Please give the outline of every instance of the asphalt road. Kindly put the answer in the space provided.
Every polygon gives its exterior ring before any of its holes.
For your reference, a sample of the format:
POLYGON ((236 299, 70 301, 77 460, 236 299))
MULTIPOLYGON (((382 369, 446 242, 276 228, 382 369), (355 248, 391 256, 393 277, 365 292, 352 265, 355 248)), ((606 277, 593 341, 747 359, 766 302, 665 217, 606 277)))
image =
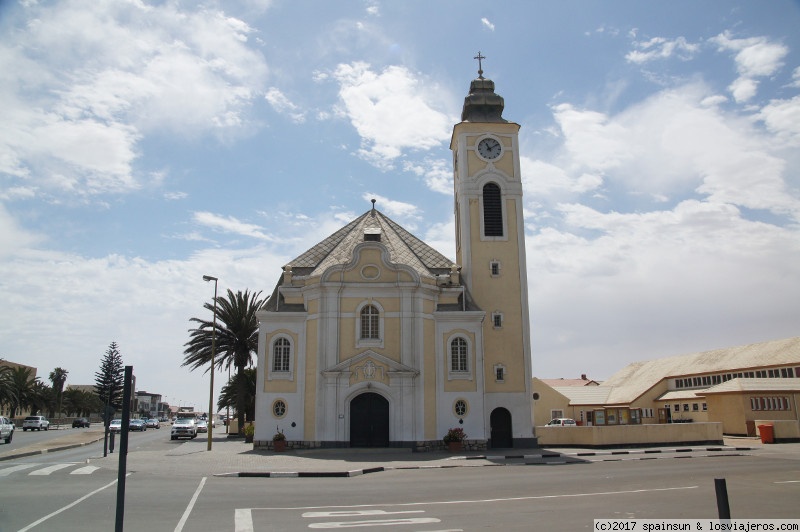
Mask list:
MULTIPOLYGON (((716 518, 715 478, 726 478, 733 517, 764 518, 800 518, 800 452, 773 452, 773 447, 739 454, 708 457, 693 453, 645 459, 622 456, 616 461, 587 459, 568 464, 530 466, 511 460, 483 466, 399 469, 346 478, 245 478, 210 475, 192 459, 212 457, 199 442, 170 442, 168 430, 131 434, 125 495, 124 529, 131 531, 217 531, 254 532, 352 528, 411 531, 504 530, 590 530, 594 518, 716 518)), ((114 529, 119 474, 115 460, 92 458, 102 454, 102 445, 94 444, 73 451, 0 462, 0 531, 105 531, 114 529)), ((256 460, 290 460, 286 457, 256 456, 256 460)))

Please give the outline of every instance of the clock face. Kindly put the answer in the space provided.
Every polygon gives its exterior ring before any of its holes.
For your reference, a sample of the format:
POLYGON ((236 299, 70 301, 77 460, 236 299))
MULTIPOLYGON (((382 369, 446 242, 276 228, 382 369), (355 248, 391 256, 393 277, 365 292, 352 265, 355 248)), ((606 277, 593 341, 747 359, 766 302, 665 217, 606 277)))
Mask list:
POLYGON ((502 152, 502 146, 495 138, 484 138, 478 143, 477 150, 480 156, 488 160, 492 160, 498 158, 502 152))

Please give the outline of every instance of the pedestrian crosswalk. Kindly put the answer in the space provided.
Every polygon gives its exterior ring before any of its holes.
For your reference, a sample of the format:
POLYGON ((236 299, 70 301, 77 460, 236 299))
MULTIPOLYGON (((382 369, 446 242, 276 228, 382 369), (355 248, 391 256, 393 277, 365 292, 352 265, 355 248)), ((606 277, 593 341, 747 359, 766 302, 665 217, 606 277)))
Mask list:
POLYGON ((0 478, 17 475, 38 476, 47 476, 59 472, 66 474, 77 475, 90 475, 102 468, 90 465, 83 465, 83 463, 56 463, 52 464, 34 463, 27 463, 25 464, 19 464, 6 467, 0 466, 0 478))

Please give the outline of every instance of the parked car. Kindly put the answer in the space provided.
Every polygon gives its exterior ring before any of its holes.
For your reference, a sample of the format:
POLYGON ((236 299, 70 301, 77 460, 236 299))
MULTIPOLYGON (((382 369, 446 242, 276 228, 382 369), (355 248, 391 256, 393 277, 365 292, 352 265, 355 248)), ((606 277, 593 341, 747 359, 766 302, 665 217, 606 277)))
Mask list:
POLYGON ((545 426, 577 426, 575 420, 568 418, 556 418, 547 423, 545 426))
POLYGON ((160 424, 159 420, 154 418, 151 418, 145 421, 146 425, 149 428, 153 428, 160 429, 160 424))
POLYGON ((36 430, 38 431, 43 430, 47 431, 49 427, 49 421, 43 416, 27 416, 23 422, 23 431, 32 430, 36 430))
POLYGON ((88 419, 84 417, 85 418, 76 418, 72 423, 72 427, 75 428, 88 428, 90 427, 90 423, 88 419))
POLYGON ((147 428, 144 420, 140 419, 131 419, 129 422, 129 431, 146 431, 147 428))
POLYGON ((174 421, 171 430, 171 441, 180 438, 191 438, 193 439, 197 437, 197 426, 195 420, 191 418, 179 418, 174 421))
POLYGON ((110 432, 121 432, 122 424, 122 420, 120 419, 115 419, 110 422, 110 424, 109 428, 110 432))
POLYGON ((202 419, 197 421, 197 432, 200 433, 206 433, 208 432, 208 428, 207 421, 202 419))
POLYGON ((0 439, 3 439, 7 444, 11 442, 13 437, 15 426, 12 421, 8 418, 4 417, 0 417, 0 439))

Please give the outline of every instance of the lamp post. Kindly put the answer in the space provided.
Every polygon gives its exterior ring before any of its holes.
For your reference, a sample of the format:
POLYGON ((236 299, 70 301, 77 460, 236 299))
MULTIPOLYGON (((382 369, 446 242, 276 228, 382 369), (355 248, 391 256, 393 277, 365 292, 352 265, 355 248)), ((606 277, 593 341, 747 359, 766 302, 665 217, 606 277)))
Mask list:
POLYGON ((214 307, 213 318, 212 341, 212 354, 210 370, 210 390, 207 429, 208 436, 207 447, 208 452, 212 450, 212 442, 213 424, 210 419, 213 409, 215 357, 216 347, 216 328, 217 306, 217 287, 218 279, 215 277, 204 275, 203 280, 207 282, 209 281, 213 281, 215 286, 214 293, 214 307))

